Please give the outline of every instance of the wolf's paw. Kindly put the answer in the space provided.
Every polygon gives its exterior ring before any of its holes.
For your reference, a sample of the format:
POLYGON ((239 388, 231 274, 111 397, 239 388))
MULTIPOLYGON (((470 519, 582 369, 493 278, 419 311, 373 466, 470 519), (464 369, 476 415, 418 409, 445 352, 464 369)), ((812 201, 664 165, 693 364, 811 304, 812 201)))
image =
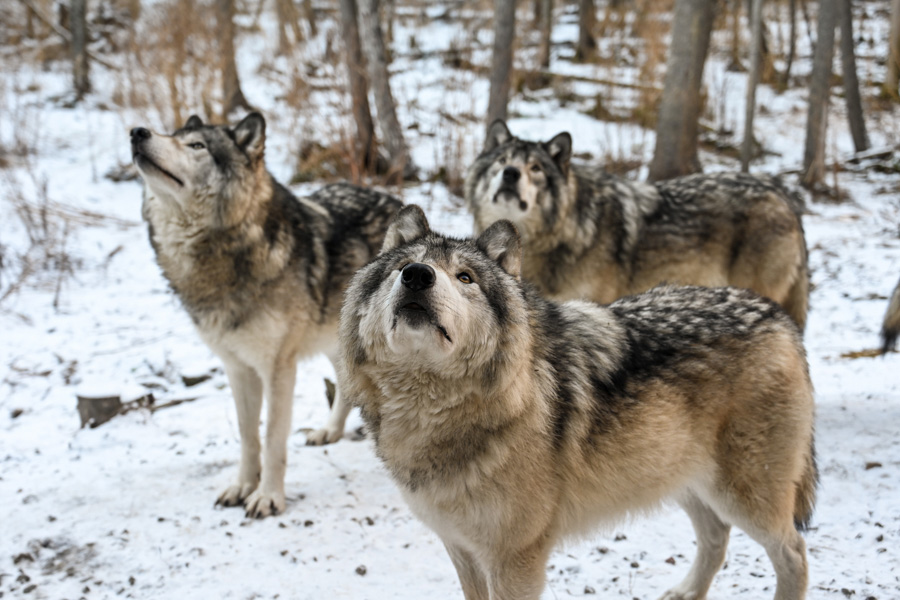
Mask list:
POLYGON ((245 499, 253 493, 257 486, 255 483, 237 483, 230 486, 220 494, 216 501, 217 506, 221 505, 227 507, 238 506, 244 504, 245 499))
POLYGON ((247 517, 254 518, 263 518, 284 512, 286 505, 285 496, 283 492, 271 491, 265 491, 261 489, 257 489, 244 502, 247 517))
POLYGON ((342 438, 343 434, 342 429, 325 427, 308 433, 307 436, 306 444, 310 446, 317 446, 324 445, 336 442, 342 438))
POLYGON ((676 590, 669 590, 662 595, 659 600, 703 600, 704 597, 697 595, 697 593, 692 591, 684 592, 676 590))

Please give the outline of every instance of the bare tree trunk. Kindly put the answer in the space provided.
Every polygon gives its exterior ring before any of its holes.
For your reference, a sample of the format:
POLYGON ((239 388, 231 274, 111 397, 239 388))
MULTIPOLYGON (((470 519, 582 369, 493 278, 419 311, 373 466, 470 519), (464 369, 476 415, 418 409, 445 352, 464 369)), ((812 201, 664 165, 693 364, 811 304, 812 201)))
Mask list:
POLYGON ((216 19, 219 32, 220 48, 220 67, 222 76, 223 94, 223 117, 227 117, 238 108, 252 110, 242 91, 238 75, 236 64, 234 42, 234 17, 235 11, 234 0, 216 0, 216 19))
POLYGON ((729 71, 742 72, 745 70, 741 60, 741 24, 740 19, 742 2, 739 0, 730 0, 731 7, 730 56, 729 63, 727 68, 729 71))
MULTIPOLYGON (((596 25, 596 12, 594 0, 579 0, 579 18, 578 23, 579 27, 579 31, 575 54, 575 61, 586 61, 592 56, 596 48, 596 41, 594 37, 594 32, 596 25)), ((607 10, 613 10, 612 2, 607 10)))
POLYGON ((649 180, 655 181, 700 171, 701 169, 697 154, 698 140, 698 122, 702 108, 701 103, 702 78, 715 12, 715 3, 709 0, 676 0, 672 26, 672 37, 658 119, 654 157, 649 169, 649 180))
POLYGON ((781 88, 786 89, 789 85, 792 66, 796 52, 796 37, 797 23, 796 12, 797 8, 796 4, 796 0, 789 0, 788 4, 789 16, 789 47, 786 61, 785 70, 781 79, 781 88))
POLYGON ((87 48, 86 0, 71 0, 70 11, 72 41, 71 45, 73 64, 73 76, 74 88, 77 100, 81 100, 91 89, 87 48))
POLYGON ((860 152, 869 148, 870 144, 866 129, 857 73, 853 31, 852 0, 839 0, 841 4, 840 10, 841 54, 842 70, 848 120, 856 151, 860 152))
POLYGON ((317 34, 317 28, 314 9, 311 0, 303 0, 303 8, 310 30, 310 36, 314 38, 317 34))
POLYGON ((495 31, 491 72, 489 102, 486 123, 488 128, 496 119, 507 119, 507 107, 511 85, 512 66, 515 29, 515 0, 495 0, 495 31))
POLYGON ((405 179, 414 176, 415 169, 411 161, 401 126, 397 117, 395 102, 391 91, 384 44, 380 22, 379 0, 359 0, 359 18, 361 39, 365 56, 378 116, 378 125, 391 162, 391 171, 405 179))
POLYGON ((900 93, 898 93, 898 87, 900 87, 900 0, 892 0, 891 5, 891 20, 889 38, 889 53, 887 59, 887 70, 883 90, 884 95, 896 101, 900 100, 900 93))
POLYGON ((808 116, 802 178, 801 182, 805 187, 812 188, 820 184, 825 176, 825 146, 827 126, 827 114, 834 47, 834 34, 837 21, 837 3, 841 0, 822 0, 819 5, 819 11, 817 27, 817 37, 810 80, 808 116))
POLYGON ((303 33, 299 23, 299 16, 296 8, 292 0, 275 0, 277 18, 278 22, 278 43, 277 54, 282 55, 287 54, 292 48, 293 43, 299 42, 303 39, 303 33), (288 37, 287 32, 289 28, 294 36, 294 42, 292 43, 288 37))
POLYGON ((538 62, 541 69, 549 69, 550 63, 551 39, 553 23, 553 0, 540 0, 540 40, 538 52, 538 62))
POLYGON ((753 150, 754 137, 753 132, 753 122, 755 113, 756 91, 760 78, 762 46, 762 8, 763 0, 752 0, 750 15, 751 33, 751 61, 747 87, 744 138, 741 149, 741 172, 748 172, 753 150))
POLYGON ((347 68, 352 107, 356 129, 356 143, 354 149, 354 161, 364 173, 374 173, 377 160, 374 126, 368 100, 368 81, 365 73, 366 69, 361 47, 357 22, 356 0, 339 0, 342 32, 345 45, 347 68))

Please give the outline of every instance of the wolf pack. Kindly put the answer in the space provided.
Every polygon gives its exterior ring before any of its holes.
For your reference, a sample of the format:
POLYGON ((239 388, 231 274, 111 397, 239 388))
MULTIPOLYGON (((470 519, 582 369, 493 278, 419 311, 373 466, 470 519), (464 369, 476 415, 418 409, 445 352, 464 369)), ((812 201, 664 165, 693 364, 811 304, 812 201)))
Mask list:
MULTIPOLYGON (((133 160, 144 182, 143 213, 159 266, 204 341, 223 363, 236 406, 242 448, 237 475, 215 501, 261 518, 286 511, 284 485, 297 361, 321 352, 332 361, 339 382, 326 424, 306 437, 313 446, 339 441, 351 407, 358 407, 375 449, 413 513, 438 535, 457 571, 465 600, 538 599, 544 589, 547 560, 559 543, 665 503, 677 503, 688 513, 696 534, 696 557, 686 577, 662 596, 664 600, 703 600, 724 560, 731 527, 736 525, 765 549, 775 571, 777 600, 804 599, 809 582, 804 536, 813 512, 818 481, 814 444, 814 397, 803 342, 810 293, 802 198, 775 176, 731 173, 693 175, 655 183, 630 181, 573 160, 571 135, 565 131, 545 142, 517 138, 501 120, 489 127, 483 149, 465 176, 465 205, 473 219, 473 237, 462 239, 433 231, 423 210, 379 191, 344 183, 327 185, 308 197, 297 197, 271 176, 265 164, 266 120, 254 112, 234 126, 207 124, 194 115, 170 136, 139 127, 130 131, 133 160), (259 431, 263 404, 267 410, 264 444, 259 431)), ((900 291, 895 291, 883 328, 884 350, 891 348, 900 332, 900 291)))

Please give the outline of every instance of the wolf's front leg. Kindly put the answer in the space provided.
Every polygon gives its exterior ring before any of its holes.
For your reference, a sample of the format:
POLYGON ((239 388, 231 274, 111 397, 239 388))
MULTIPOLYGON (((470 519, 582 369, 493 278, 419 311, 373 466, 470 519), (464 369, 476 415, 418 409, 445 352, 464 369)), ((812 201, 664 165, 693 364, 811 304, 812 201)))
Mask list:
POLYGON ((457 546, 445 542, 445 547, 456 569, 462 588, 465 600, 490 600, 486 578, 480 566, 469 552, 457 546))
POLYGON ((490 593, 490 600, 539 600, 545 584, 545 573, 546 565, 552 545, 543 540, 539 540, 529 547, 494 557, 491 564, 488 568, 488 585, 490 593))
POLYGON ((224 359, 226 372, 235 402, 241 443, 241 457, 237 481, 222 492, 216 501, 216 505, 231 506, 240 505, 258 487, 261 471, 260 456, 259 420, 262 401, 262 381, 253 369, 235 359, 224 359))
POLYGON ((246 516, 261 518, 283 512, 286 506, 284 484, 287 459, 287 442, 291 428, 293 397, 296 373, 296 361, 293 356, 286 359, 279 357, 264 387, 268 404, 267 421, 262 474, 260 485, 245 501, 246 516))

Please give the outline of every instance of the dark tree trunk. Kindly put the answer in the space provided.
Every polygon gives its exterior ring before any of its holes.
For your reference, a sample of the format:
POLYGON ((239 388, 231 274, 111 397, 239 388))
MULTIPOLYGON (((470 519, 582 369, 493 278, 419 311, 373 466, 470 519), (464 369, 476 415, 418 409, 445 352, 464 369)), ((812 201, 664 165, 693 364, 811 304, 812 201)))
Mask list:
POLYGON ((359 0, 359 21, 361 38, 378 117, 378 125, 382 135, 384 145, 390 157, 391 171, 405 179, 413 176, 416 171, 411 161, 400 123, 396 113, 396 107, 390 86, 385 47, 381 30, 378 0, 359 0))
POLYGON ((540 40, 538 52, 538 59, 539 67, 544 70, 549 69, 550 63, 551 39, 553 23, 553 0, 540 0, 540 40))
POLYGON ((889 47, 887 61, 887 70, 883 90, 884 95, 895 100, 900 100, 900 94, 898 94, 898 86, 900 86, 900 0, 892 0, 891 5, 891 18, 889 38, 889 47))
POLYGON ((317 28, 314 9, 311 0, 303 0, 303 8, 310 30, 310 35, 314 38, 317 34, 317 28))
POLYGON ((507 120, 507 107, 511 85, 514 37, 515 31, 515 0, 495 0, 495 33, 493 45, 493 54, 490 81, 490 91, 486 123, 487 127, 497 119, 507 120))
POLYGON ((697 153, 698 145, 698 123, 702 108, 701 99, 702 78, 715 12, 715 3, 709 0, 676 0, 672 28, 672 37, 658 118, 655 150, 648 177, 652 181, 661 180, 696 172, 701 170, 697 153))
POLYGON ((754 140, 753 129, 753 122, 755 113, 756 95, 756 90, 759 83, 762 57, 762 8, 763 0, 752 0, 750 13, 751 35, 751 60, 746 99, 746 104, 744 137, 741 149, 741 172, 749 172, 749 164, 752 157, 754 140))
MULTIPOLYGON (((576 61, 585 61, 591 58, 596 48, 596 41, 594 37, 594 33, 596 25, 596 12, 594 0, 579 0, 579 11, 578 18, 579 31, 575 54, 576 61)), ((614 9, 611 4, 609 10, 614 9)))
POLYGON ((841 4, 840 8, 839 25, 841 33, 841 61, 848 120, 856 151, 860 152, 869 148, 870 144, 866 129, 860 93, 856 64, 854 44, 852 10, 852 0, 839 0, 841 4))
POLYGON ((792 67, 796 52, 796 35, 797 23, 796 12, 797 8, 796 4, 796 0, 789 0, 788 4, 789 16, 789 45, 785 68, 784 72, 781 79, 781 88, 786 89, 789 85, 792 67))
POLYGON ((802 179, 802 183, 805 187, 812 188, 821 184, 825 174, 825 146, 827 126, 827 114, 834 47, 834 35, 837 22, 837 3, 841 0, 823 0, 820 2, 817 29, 817 37, 810 80, 807 127, 802 179))
POLYGON ((275 0, 277 20, 278 20, 278 45, 277 54, 282 55, 286 54, 291 50, 294 42, 301 42, 303 38, 303 34, 299 24, 299 15, 295 6, 292 0, 275 0), (294 39, 292 43, 287 34, 289 29, 293 33, 294 39))
POLYGON ((356 0, 339 0, 342 32, 345 45, 347 68, 352 108, 356 129, 355 145, 353 149, 355 163, 364 173, 375 173, 377 154, 375 143, 374 123, 372 118, 368 100, 368 83, 364 58, 362 53, 357 22, 356 0))
POLYGON ((71 45, 73 64, 73 80, 76 99, 80 100, 91 91, 91 86, 89 74, 89 64, 87 46, 88 39, 86 17, 86 0, 71 0, 70 11, 72 41, 71 45))
POLYGON ((239 108, 247 110, 252 110, 251 106, 247 101, 242 91, 238 75, 236 64, 234 42, 234 17, 235 11, 234 0, 216 0, 216 15, 220 45, 220 67, 222 76, 223 94, 223 116, 226 117, 239 108))
POLYGON ((728 70, 731 71, 743 72, 745 69, 741 60, 741 24, 740 19, 742 2, 739 0, 731 0, 731 21, 729 61, 728 70))

